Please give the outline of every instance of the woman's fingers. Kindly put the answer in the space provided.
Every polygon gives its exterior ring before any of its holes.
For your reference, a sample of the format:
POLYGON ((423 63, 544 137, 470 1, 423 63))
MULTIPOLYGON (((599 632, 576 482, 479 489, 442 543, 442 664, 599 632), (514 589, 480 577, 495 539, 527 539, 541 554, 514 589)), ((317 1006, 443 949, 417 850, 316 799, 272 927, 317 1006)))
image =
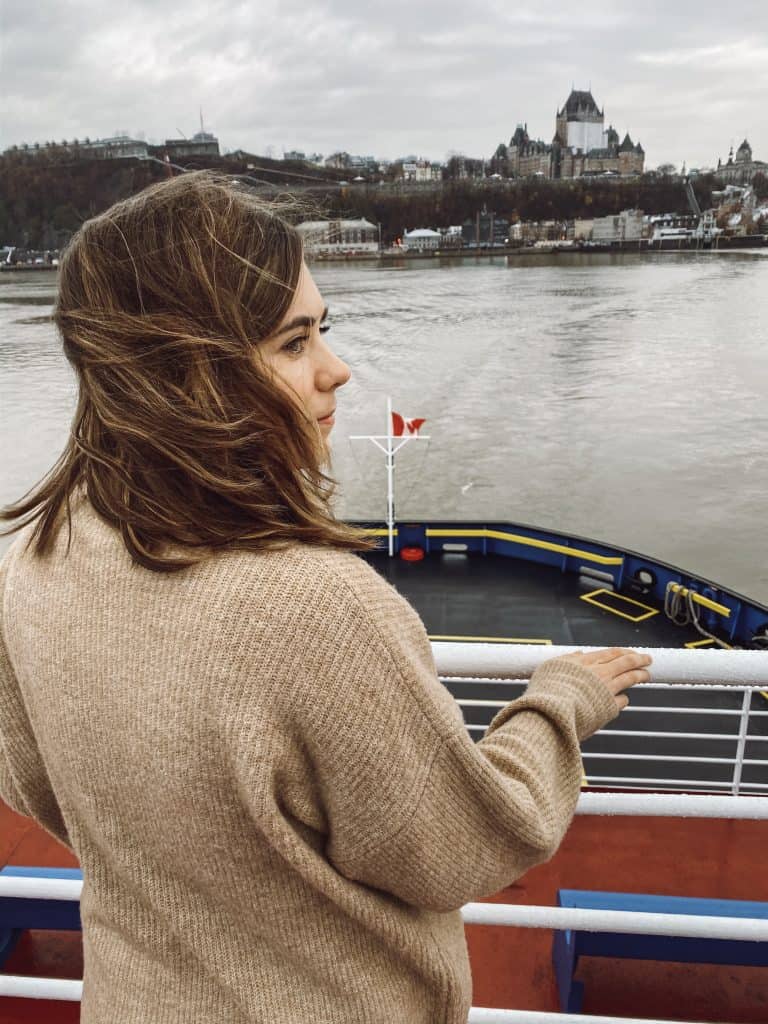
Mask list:
MULTIPOLYGON (((584 656, 585 664, 609 664, 622 659, 629 655, 638 656, 638 652, 630 649, 622 648, 610 648, 590 652, 584 656)), ((647 655, 642 656, 647 657, 647 655)))
POLYGON ((564 656, 566 660, 572 660, 586 668, 602 682, 614 697, 620 710, 627 706, 629 701, 623 691, 639 683, 647 682, 651 679, 647 667, 653 662, 650 655, 624 648, 612 648, 595 651, 585 654, 580 651, 564 656))

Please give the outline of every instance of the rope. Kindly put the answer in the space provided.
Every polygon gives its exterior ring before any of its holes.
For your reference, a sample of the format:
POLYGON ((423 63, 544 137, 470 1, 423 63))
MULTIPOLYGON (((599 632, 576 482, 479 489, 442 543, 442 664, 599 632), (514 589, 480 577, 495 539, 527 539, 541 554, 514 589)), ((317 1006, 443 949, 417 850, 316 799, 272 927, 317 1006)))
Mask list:
POLYGON ((700 634, 711 640, 721 648, 728 649, 732 647, 708 631, 700 624, 698 611, 695 604, 692 591, 688 590, 685 594, 682 589, 674 591, 672 582, 668 582, 665 596, 664 611, 668 618, 677 626, 684 626, 692 624, 700 634))

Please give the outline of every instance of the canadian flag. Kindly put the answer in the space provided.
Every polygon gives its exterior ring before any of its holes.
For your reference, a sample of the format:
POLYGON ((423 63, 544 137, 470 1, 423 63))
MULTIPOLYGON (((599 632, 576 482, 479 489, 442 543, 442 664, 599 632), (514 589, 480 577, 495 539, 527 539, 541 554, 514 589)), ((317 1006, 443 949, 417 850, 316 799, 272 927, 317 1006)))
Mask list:
POLYGON ((424 418, 405 418, 398 413, 393 411, 392 414, 392 431, 394 436, 402 436, 406 433, 413 435, 418 435, 419 429, 426 421, 424 418))

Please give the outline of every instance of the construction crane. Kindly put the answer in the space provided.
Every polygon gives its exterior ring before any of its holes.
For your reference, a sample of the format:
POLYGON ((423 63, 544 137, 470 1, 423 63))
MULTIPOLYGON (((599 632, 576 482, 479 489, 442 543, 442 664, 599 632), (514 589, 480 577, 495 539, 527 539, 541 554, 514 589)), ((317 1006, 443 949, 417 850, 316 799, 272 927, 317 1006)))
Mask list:
POLYGON ((690 177, 685 177, 684 184, 687 201, 693 215, 698 219, 694 232, 694 236, 699 244, 710 246, 717 232, 714 213, 712 209, 702 212, 694 191, 690 177))
POLYGON ((684 184, 688 203, 694 216, 700 219, 702 217, 702 213, 689 177, 684 178, 684 184))

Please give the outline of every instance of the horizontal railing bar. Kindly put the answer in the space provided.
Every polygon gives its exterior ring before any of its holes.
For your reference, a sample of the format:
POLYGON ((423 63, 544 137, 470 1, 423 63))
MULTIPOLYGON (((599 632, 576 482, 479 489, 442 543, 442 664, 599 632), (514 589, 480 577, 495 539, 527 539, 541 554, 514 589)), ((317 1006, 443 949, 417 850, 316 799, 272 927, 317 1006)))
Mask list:
POLYGON ((582 792, 578 800, 576 815, 635 816, 651 816, 697 818, 746 819, 762 820, 768 819, 768 800, 764 797, 707 795, 697 794, 644 794, 594 793, 582 792))
POLYGON ((768 940, 768 919, 641 912, 622 910, 601 910, 580 908, 498 904, 492 903, 470 903, 460 908, 464 924, 477 924, 625 934, 660 935, 678 937, 764 942, 768 940))
MULTIPOLYGON (((636 704, 630 704, 623 710, 622 714, 629 712, 641 712, 675 714, 720 715, 741 717, 743 711, 736 709, 701 708, 694 706, 688 707, 672 706, 668 707, 662 706, 648 706, 636 704)), ((750 711, 750 716, 761 714, 760 712, 750 711)))
MULTIPOLYGON (((694 706, 658 706, 629 704, 622 713, 635 712, 678 714, 717 715, 740 717, 743 712, 738 709, 703 708, 694 706)), ((500 708, 506 707, 509 702, 505 701, 487 702, 492 706, 500 708)), ((768 712, 751 711, 750 717, 764 715, 768 716, 768 712)), ((456 702, 461 706, 465 700, 455 698, 456 702)), ((622 730, 613 730, 618 733, 622 730)))
MULTIPOLYGON (((567 1014, 471 1007, 468 1017, 468 1024, 684 1024, 680 1022, 632 1018, 623 1018, 567 1014)), ((0 996, 77 1002, 82 1000, 83 982, 79 980, 59 979, 6 975, 0 975, 0 996)))
MULTIPOLYGON (((686 685, 728 685, 741 688, 756 686, 760 688, 768 688, 768 651, 701 650, 633 647, 637 652, 650 654, 653 660, 650 670, 653 681, 686 685)), ((443 676, 465 676, 483 678, 529 679, 538 666, 548 660, 580 650, 587 654, 604 648, 527 644, 504 644, 431 641, 433 653, 438 673, 443 676)))
POLYGON ((467 1024, 701 1024, 701 1022, 679 1022, 666 1019, 662 1021, 656 1019, 603 1016, 550 1012, 543 1011, 513 1010, 474 1007, 470 1009, 467 1024))
MULTIPOLYGON (((738 733, 725 734, 715 733, 688 733, 619 729, 615 729, 601 729, 593 736, 608 737, 634 737, 680 739, 700 739, 724 741, 738 741, 738 733)), ((764 737, 767 741, 768 737, 764 737)))
MULTIPOLYGON (((615 783, 621 785, 628 783, 635 786, 642 784, 647 785, 676 786, 676 787, 689 786, 731 789, 732 784, 731 780, 721 782, 710 780, 672 779, 618 776, 585 775, 587 782, 599 785, 607 783, 615 783)), ((740 789, 750 789, 768 790, 768 785, 741 781, 740 789)))
POLYGON ((7 897, 71 901, 77 901, 81 898, 82 880, 78 879, 47 878, 43 877, 6 876, 0 875, 0 898, 7 897))
POLYGON ((457 704, 462 707, 490 707, 503 708, 510 702, 503 700, 498 701, 489 699, 481 699, 455 698, 457 704))
MULTIPOLYGON (((472 676, 447 676, 440 673, 439 677, 443 683, 463 683, 480 685, 491 688, 507 688, 514 686, 524 688, 528 683, 528 679, 517 679, 509 678, 503 679, 472 676)), ((676 691, 683 690, 689 692, 696 689, 696 684, 669 683, 663 682, 649 682, 637 684, 643 691, 650 690, 676 691)), ((713 684, 702 684, 700 688, 708 693, 715 692, 738 692, 740 687, 736 685, 713 684)), ((740 688, 745 691, 759 692, 767 688, 762 684, 744 684, 740 688)))
MULTIPOLYGON (((618 752, 592 752, 582 751, 582 758, 618 760, 622 759, 631 760, 663 761, 674 762, 699 763, 733 764, 737 762, 735 758, 697 757, 693 756, 689 757, 677 755, 638 754, 618 752)), ((755 761, 751 763, 744 758, 742 763, 764 764, 768 762, 755 761)))
POLYGON ((57 1000, 64 1001, 81 1001, 82 997, 83 982, 79 980, 61 979, 6 975, 0 974, 0 996, 7 997, 57 1000))

